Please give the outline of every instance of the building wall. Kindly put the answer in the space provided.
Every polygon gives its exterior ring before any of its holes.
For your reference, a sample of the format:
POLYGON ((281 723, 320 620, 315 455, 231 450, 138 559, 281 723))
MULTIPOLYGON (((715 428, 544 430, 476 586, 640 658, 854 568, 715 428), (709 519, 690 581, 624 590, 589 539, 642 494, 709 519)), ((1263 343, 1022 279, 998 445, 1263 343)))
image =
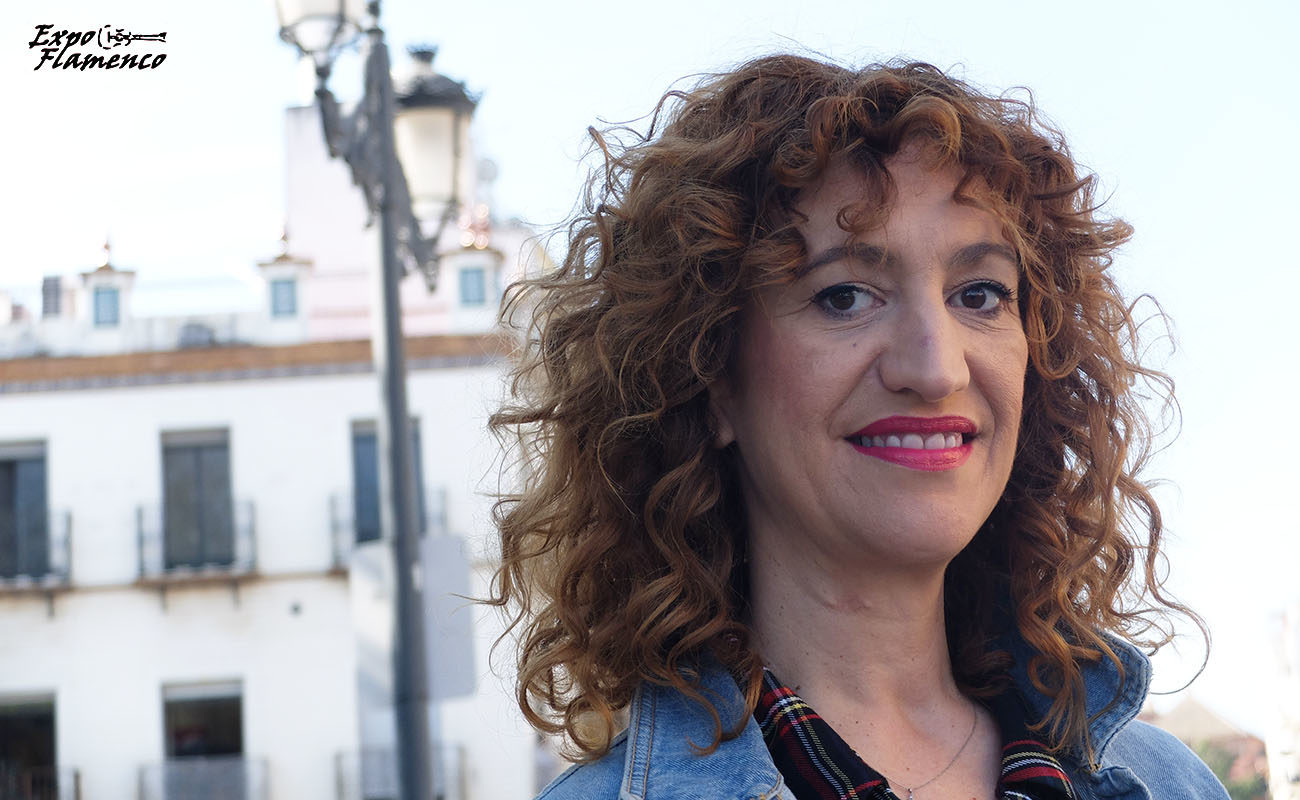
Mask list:
POLYGON ((79 769, 84 798, 135 800, 140 768, 164 761, 162 692, 165 685, 239 681, 242 685, 244 752, 249 759, 267 759, 270 798, 332 797, 334 754, 356 749, 356 721, 354 649, 348 626, 346 585, 343 580, 290 579, 250 582, 241 586, 237 599, 228 586, 169 590, 164 607, 160 593, 128 587, 78 590, 56 598, 51 617, 43 600, 32 598, 0 598, 0 696, 51 695, 55 701, 56 753, 60 766, 79 769))
MULTIPOLYGON (((372 333, 370 313, 378 293, 373 276, 379 262, 380 246, 377 225, 366 226, 369 214, 344 162, 329 158, 320 133, 319 110, 313 106, 286 110, 286 210, 289 253, 313 264, 302 296, 308 337, 313 340, 364 338, 372 333)), ((466 232, 455 219, 445 229, 437 250, 444 255, 435 292, 429 292, 423 275, 411 274, 402 281, 401 294, 405 331, 408 336, 492 331, 502 288, 527 270, 537 270, 542 255, 533 231, 513 222, 491 223, 490 246, 482 250, 466 244, 466 232), (483 266, 489 273, 486 302, 469 308, 460 303, 459 269, 468 266, 483 266)), ((469 216, 487 208, 472 208, 473 192, 468 190, 465 199, 469 216)), ((423 224, 426 237, 434 235, 436 222, 431 219, 423 224)), ((475 162, 470 149, 462 161, 471 172, 475 162)))
MULTIPOLYGON (((466 752, 467 781, 471 800, 524 800, 533 796, 556 774, 555 764, 548 764, 551 773, 537 776, 537 759, 551 754, 551 748, 538 746, 535 732, 526 724, 515 701, 515 653, 508 640, 492 650, 502 630, 499 613, 493 608, 477 607, 471 610, 475 614, 477 690, 474 696, 446 701, 441 706, 441 729, 444 740, 463 744, 466 752)), ((478 596, 486 596, 494 564, 480 561, 472 575, 472 590, 478 596)))
POLYGON ((1267 741, 1270 775, 1270 800, 1300 800, 1300 602, 1290 604, 1281 616, 1277 646, 1280 670, 1276 693, 1277 722, 1267 741))
POLYGON ((310 257, 317 272, 323 274, 362 270, 377 260, 380 244, 377 226, 366 227, 368 214, 362 194, 353 183, 348 165, 341 159, 330 159, 321 132, 320 109, 313 105, 287 109, 285 115, 285 209, 289 248, 294 254, 310 257))
MULTIPOLYGON (((81 773, 84 797, 105 800, 136 799, 139 770, 164 759, 163 689, 176 684, 239 682, 242 694, 244 753, 266 762, 271 799, 336 797, 334 757, 392 745, 376 688, 385 681, 388 605, 358 571, 339 571, 331 501, 345 509, 352 490, 352 424, 376 419, 381 389, 368 368, 380 240, 345 163, 326 154, 316 106, 286 111, 286 239, 282 254, 259 265, 264 279, 296 279, 297 313, 273 318, 265 291, 255 309, 158 318, 134 313, 135 274, 110 264, 62 280, 59 316, 12 319, 10 304, 0 297, 0 443, 44 442, 49 507, 71 517, 70 586, 48 597, 0 588, 0 704, 33 696, 54 696, 58 762, 81 773), (139 581, 138 514, 150 523, 161 517, 163 434, 212 429, 227 432, 233 500, 251 504, 256 541, 255 574, 230 582, 147 586, 139 581), (98 284, 120 288, 119 324, 94 326, 91 293, 98 284), (191 347, 196 324, 210 331, 215 347, 191 347)), ((410 413, 420 419, 424 488, 445 494, 446 532, 463 538, 474 567, 467 578, 470 594, 485 595, 494 562, 491 517, 497 447, 484 425, 501 398, 502 347, 443 346, 431 341, 472 340, 495 330, 501 291, 512 279, 538 268, 544 256, 522 224, 496 221, 474 195, 472 142, 466 136, 462 207, 438 243, 442 264, 436 292, 416 273, 401 282, 404 329, 415 340, 407 355, 423 365, 408 374, 410 413), (461 277, 465 268, 486 270, 483 302, 463 303, 461 277)), ((513 706, 512 654, 488 661, 502 624, 494 610, 464 604, 453 613, 474 618, 470 641, 435 639, 433 647, 471 649, 474 691, 442 702, 432 713, 434 738, 463 747, 466 800, 507 800, 535 793, 535 739, 513 706)))
MULTIPOLYGON (((134 799, 138 769, 164 759, 161 688, 166 684, 239 680, 242 684, 245 754, 267 762, 271 798, 335 797, 333 757, 359 750, 357 624, 350 618, 349 577, 329 571, 334 558, 329 513, 330 495, 351 492, 351 424, 376 418, 380 388, 372 372, 219 380, 92 389, 0 393, 0 442, 45 441, 49 505, 72 513, 72 589, 53 597, 0 595, 0 699, 35 694, 54 694, 59 765, 80 769, 86 798, 134 799), (255 505, 258 575, 237 584, 181 585, 162 590, 137 585, 136 508, 162 502, 161 433, 206 428, 227 429, 233 496, 255 505)), ((425 485, 445 488, 448 531, 465 539, 479 565, 474 593, 485 591, 484 577, 490 570, 494 443, 485 429, 486 418, 501 396, 502 362, 414 369, 409 376, 410 411, 420 419, 425 485)), ((465 607, 476 618, 473 646, 478 692, 445 704, 435 736, 462 744, 467 752, 467 798, 486 800, 532 795, 534 739, 513 710, 508 683, 490 672, 487 650, 501 629, 494 611, 465 607)))

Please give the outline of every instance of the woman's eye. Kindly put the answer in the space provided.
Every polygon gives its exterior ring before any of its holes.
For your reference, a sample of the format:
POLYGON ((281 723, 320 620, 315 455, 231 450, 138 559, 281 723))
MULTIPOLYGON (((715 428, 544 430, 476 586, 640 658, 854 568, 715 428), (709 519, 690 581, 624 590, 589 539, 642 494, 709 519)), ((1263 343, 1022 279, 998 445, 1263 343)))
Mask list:
POLYGON ((862 288, 851 284, 841 284, 826 288, 816 294, 813 301, 824 310, 835 316, 849 316, 870 306, 873 299, 872 295, 862 288))
POLYGON ((992 312, 1012 297, 1011 291, 1004 286, 993 282, 981 282, 962 287, 949 298, 951 303, 973 311, 992 312))

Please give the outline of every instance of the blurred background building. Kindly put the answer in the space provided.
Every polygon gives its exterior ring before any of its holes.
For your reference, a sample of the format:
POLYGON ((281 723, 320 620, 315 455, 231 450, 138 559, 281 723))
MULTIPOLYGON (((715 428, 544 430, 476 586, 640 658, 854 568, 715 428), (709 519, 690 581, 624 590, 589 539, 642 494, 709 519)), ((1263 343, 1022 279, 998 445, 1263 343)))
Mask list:
POLYGON ((1281 617, 1279 644, 1279 652, 1282 668, 1282 682, 1277 693, 1279 723, 1268 740, 1271 800, 1300 800, 1300 602, 1290 604, 1281 617))
MULTIPOLYGON (((375 424, 380 400, 369 343, 379 242, 345 164, 327 157, 317 108, 289 108, 286 118, 286 235, 277 254, 261 263, 255 310, 179 315, 136 314, 144 278, 111 258, 44 279, 39 309, 0 298, 0 657, 0 798, 179 799, 377 798, 395 795, 390 670, 391 561, 380 538, 375 424)), ((510 344, 494 323, 503 286, 543 257, 522 225, 494 218, 490 201, 491 166, 474 160, 468 121, 476 100, 462 85, 433 71, 433 51, 421 50, 399 82, 398 142, 403 160, 455 189, 459 204, 441 235, 442 269, 436 292, 414 274, 402 286, 422 537, 437 792, 445 800, 530 797, 556 770, 549 751, 517 717, 505 658, 499 679, 489 667, 489 647, 502 630, 496 616, 463 598, 484 595, 494 566, 489 513, 497 476, 486 418, 500 398, 510 344), (452 109, 450 128, 421 113, 452 109)), ((416 210, 439 202, 412 191, 416 210)))
POLYGON ((1240 728, 1208 708, 1190 695, 1164 714, 1146 710, 1140 718, 1173 734, 1195 751, 1224 784, 1233 800, 1269 800, 1269 766, 1265 742, 1258 737, 1240 728))

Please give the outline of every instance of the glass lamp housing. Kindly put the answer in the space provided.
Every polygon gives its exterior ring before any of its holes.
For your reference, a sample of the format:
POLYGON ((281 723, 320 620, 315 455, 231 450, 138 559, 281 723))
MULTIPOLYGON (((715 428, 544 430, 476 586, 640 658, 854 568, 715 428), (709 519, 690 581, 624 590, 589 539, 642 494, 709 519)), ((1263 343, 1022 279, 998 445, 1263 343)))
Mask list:
POLYGON ((328 63, 339 50, 354 41, 360 31, 366 11, 366 0, 277 0, 277 8, 281 29, 281 38, 297 47, 304 54, 310 56, 319 63, 328 63))

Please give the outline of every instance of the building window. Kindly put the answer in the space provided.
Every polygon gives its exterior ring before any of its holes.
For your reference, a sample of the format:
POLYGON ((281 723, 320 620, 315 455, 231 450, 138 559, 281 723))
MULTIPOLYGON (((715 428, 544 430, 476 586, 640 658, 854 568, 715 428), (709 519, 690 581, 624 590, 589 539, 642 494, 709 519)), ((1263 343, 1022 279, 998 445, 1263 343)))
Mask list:
POLYGON ((118 325, 120 316, 119 297, 119 289, 109 287, 96 287, 93 293, 93 317, 94 325, 108 327, 118 325))
POLYGON ((42 317, 59 317, 61 312, 62 291, 61 280, 60 276, 48 276, 43 278, 42 285, 42 317))
POLYGON ((228 439, 226 431, 203 431, 165 434, 163 438, 163 495, 164 565, 166 569, 212 565, 230 565, 234 563, 233 510, 228 439))
POLYGON ((20 699, 7 699, 0 707, 0 753, 4 754, 0 762, 0 796, 20 798, 49 798, 73 796, 72 786, 59 787, 56 766, 55 733, 55 706, 53 697, 33 697, 20 699), (62 787, 66 793, 58 792, 62 787))
POLYGON ((483 305, 486 301, 486 277, 485 270, 481 267, 461 268, 459 275, 460 296, 462 305, 469 306, 483 305))
POLYGON ((49 546, 46 493, 46 464, 43 444, 0 446, 0 579, 19 576, 40 577, 49 573, 49 546))
POLYGON ((271 312, 272 317, 289 317, 297 314, 296 289, 297 280, 290 278, 270 280, 271 312))
MULTIPOLYGON (((352 433, 353 476, 353 508, 356 542, 361 542, 379 539, 381 535, 380 514, 380 496, 378 476, 379 463, 376 428, 373 422, 358 422, 353 424, 352 433)), ((424 486, 422 472, 421 440, 418 420, 412 418, 410 426, 413 452, 418 529, 422 532, 426 529, 424 486)))
POLYGON ((204 324, 196 322, 188 322, 181 327, 178 339, 178 347, 182 349, 210 347, 216 344, 216 335, 212 328, 204 324))
POLYGON ((163 714, 166 756, 163 778, 164 797, 200 800, 235 800, 246 797, 249 783, 248 766, 244 757, 242 698, 242 684, 235 682, 165 686, 163 690, 163 714))

